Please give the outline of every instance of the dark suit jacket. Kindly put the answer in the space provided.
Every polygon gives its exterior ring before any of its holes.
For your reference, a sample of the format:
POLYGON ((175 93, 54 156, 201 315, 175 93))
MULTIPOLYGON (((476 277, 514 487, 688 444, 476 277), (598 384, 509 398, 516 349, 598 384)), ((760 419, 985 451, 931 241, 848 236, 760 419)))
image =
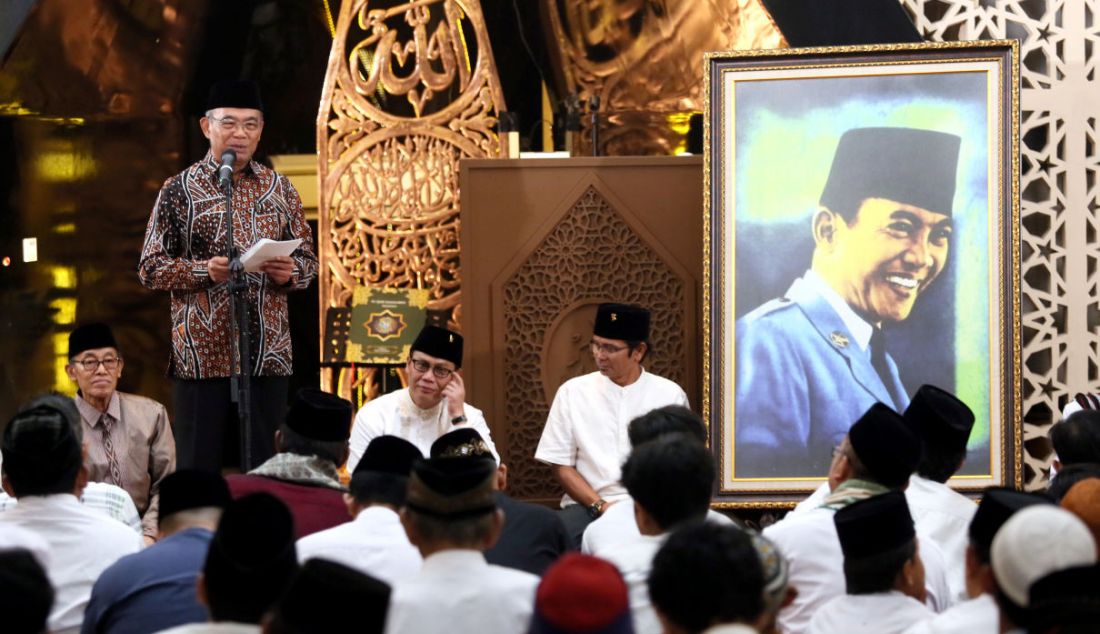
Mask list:
POLYGON ((555 512, 543 506, 517 501, 500 492, 495 492, 497 504, 505 512, 505 522, 500 538, 494 546, 485 552, 486 559, 489 563, 521 570, 541 576, 545 570, 570 548, 570 540, 561 521, 555 512))

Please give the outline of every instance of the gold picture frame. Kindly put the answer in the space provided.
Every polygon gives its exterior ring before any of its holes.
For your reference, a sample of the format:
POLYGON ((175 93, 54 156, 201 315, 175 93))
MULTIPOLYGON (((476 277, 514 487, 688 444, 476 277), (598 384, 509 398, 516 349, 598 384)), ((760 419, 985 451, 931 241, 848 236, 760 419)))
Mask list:
POLYGON ((704 133, 704 414, 718 465, 717 507, 788 507, 824 482, 834 446, 869 403, 886 401, 900 411, 921 383, 934 384, 958 395, 977 415, 965 465, 949 484, 970 493, 991 485, 1020 486, 1022 465, 1019 204, 1019 44, 1009 40, 722 52, 706 54, 704 133), (867 220, 871 198, 891 203, 878 226, 867 220), (885 189, 871 195, 857 190, 876 177, 885 189), (896 202, 911 193, 916 211, 907 215, 896 202), (885 340, 885 351, 870 363, 875 344, 868 339, 885 340), (851 198, 849 215, 830 210, 851 198))

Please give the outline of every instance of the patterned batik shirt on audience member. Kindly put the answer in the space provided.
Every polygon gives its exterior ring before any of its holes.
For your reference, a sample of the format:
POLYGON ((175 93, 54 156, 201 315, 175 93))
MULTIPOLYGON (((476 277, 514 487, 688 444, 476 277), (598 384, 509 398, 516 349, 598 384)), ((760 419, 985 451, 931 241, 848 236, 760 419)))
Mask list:
MULTIPOLYGON (((225 252, 224 196, 218 186, 217 160, 209 151, 205 158, 183 172, 167 180, 155 204, 147 229, 138 274, 145 287, 171 291, 172 347, 169 375, 185 380, 231 376, 233 350, 226 333, 230 332, 230 295, 226 284, 214 284, 207 274, 206 261, 225 252)), ((318 264, 309 227, 305 220, 300 197, 287 178, 252 160, 234 187, 232 199, 234 244, 241 254, 264 237, 273 240, 303 239, 301 244, 293 253, 294 271, 288 284, 279 288, 262 272, 247 273, 251 328, 253 374, 261 376, 287 376, 292 373, 291 340, 288 324, 286 291, 306 288, 316 274, 318 264)))

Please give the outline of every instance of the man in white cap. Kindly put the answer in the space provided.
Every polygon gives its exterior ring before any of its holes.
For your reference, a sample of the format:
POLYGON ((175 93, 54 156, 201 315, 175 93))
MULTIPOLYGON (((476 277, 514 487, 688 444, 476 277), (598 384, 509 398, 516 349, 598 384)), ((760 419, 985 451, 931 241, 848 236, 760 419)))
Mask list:
POLYGON ((590 346, 598 370, 569 380, 562 384, 555 395, 535 456, 537 460, 551 465, 555 477, 564 489, 561 515, 567 531, 579 548, 584 529, 612 504, 627 499, 627 492, 620 482, 620 468, 631 450, 627 429, 631 420, 656 408, 668 405, 689 406, 683 388, 673 382, 645 371, 641 364, 649 350, 650 311, 635 305, 605 303, 598 307, 590 346))
POLYGON ((1019 511, 1004 524, 994 538, 991 552, 993 572, 997 587, 995 598, 1000 610, 1001 632, 1023 632, 1027 622, 1027 611, 1030 605, 1029 592, 1034 582, 1054 572, 1072 567, 1095 564, 1097 559, 1096 544, 1087 526, 1077 517, 1068 511, 1052 505, 1034 505, 1019 511))

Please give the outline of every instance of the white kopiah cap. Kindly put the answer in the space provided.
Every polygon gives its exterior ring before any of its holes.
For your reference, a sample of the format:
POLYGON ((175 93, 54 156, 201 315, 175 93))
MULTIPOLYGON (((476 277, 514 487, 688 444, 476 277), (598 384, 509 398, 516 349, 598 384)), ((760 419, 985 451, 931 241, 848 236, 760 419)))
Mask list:
POLYGON ((997 532, 992 542, 991 561, 996 582, 1007 597, 1021 607, 1027 607, 1029 589, 1032 583, 1053 572, 1072 567, 1096 563, 1096 544, 1087 526, 1077 517, 1068 511, 1052 505, 1033 505, 1016 512, 997 532))

